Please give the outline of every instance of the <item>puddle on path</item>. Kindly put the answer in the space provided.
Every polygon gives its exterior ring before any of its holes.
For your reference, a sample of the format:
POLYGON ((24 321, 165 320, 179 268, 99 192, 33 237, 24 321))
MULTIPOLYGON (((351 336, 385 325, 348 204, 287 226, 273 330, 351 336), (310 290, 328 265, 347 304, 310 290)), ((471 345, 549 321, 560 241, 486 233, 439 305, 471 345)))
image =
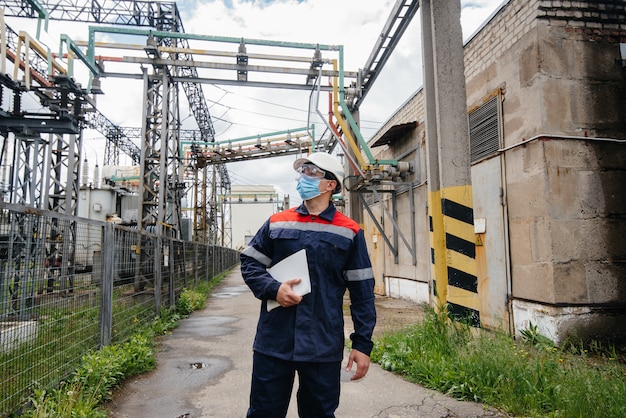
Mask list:
POLYGON ((218 291, 212 294, 212 297, 219 298, 229 298, 237 296, 244 292, 248 292, 249 288, 245 285, 234 286, 230 286, 222 288, 218 291))
POLYGON ((225 335, 233 332, 233 327, 229 325, 237 321, 237 317, 223 316, 196 316, 188 318, 181 322, 181 324, 177 330, 177 336, 181 337, 204 338, 225 335))

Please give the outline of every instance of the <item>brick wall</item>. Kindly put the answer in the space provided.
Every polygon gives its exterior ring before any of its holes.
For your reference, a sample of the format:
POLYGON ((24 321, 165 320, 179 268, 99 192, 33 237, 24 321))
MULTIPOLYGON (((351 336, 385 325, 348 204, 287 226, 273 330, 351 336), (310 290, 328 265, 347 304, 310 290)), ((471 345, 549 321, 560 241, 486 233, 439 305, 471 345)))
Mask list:
POLYGON ((465 46, 465 76, 469 79, 484 70, 489 63, 505 54, 523 36, 536 28, 538 23, 542 22, 549 26, 564 27, 567 32, 580 34, 582 39, 593 40, 602 40, 612 42, 626 42, 626 2, 621 0, 570 1, 565 0, 510 0, 465 46))
POLYGON ((626 3, 622 0, 586 1, 542 0, 539 5, 537 18, 546 22, 551 26, 565 26, 567 32, 579 34, 582 39, 615 42, 626 42, 626 3))
POLYGON ((509 51, 511 47, 525 35, 536 28, 537 23, 539 0, 511 0, 465 45, 465 73, 466 79, 470 79, 485 70, 487 66, 509 51))

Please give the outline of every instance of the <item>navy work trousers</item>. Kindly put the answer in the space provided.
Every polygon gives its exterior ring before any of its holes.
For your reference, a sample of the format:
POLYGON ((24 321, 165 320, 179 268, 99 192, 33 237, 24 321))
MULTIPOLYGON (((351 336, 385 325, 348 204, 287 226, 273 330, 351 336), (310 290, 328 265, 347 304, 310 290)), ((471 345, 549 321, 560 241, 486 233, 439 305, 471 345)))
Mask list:
POLYGON ((335 418, 334 413, 339 404, 340 386, 340 374, 341 362, 318 363, 286 361, 255 352, 253 356, 253 367, 250 400, 250 404, 247 414, 247 418, 284 418, 287 413, 293 387, 295 374, 297 371, 299 385, 297 394, 298 410, 299 418, 335 418))

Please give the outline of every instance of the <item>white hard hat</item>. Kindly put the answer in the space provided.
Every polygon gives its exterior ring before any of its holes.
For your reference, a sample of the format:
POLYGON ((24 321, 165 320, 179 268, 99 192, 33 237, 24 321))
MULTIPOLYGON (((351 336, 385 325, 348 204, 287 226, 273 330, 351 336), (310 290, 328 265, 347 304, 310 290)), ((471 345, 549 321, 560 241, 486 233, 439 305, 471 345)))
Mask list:
POLYGON ((338 160, 338 159, 325 152, 315 152, 306 157, 298 159, 294 162, 293 166, 296 170, 305 163, 310 163, 328 172, 332 173, 337 181, 337 185, 333 192, 336 193, 341 192, 342 183, 344 176, 344 170, 342 165, 338 160))

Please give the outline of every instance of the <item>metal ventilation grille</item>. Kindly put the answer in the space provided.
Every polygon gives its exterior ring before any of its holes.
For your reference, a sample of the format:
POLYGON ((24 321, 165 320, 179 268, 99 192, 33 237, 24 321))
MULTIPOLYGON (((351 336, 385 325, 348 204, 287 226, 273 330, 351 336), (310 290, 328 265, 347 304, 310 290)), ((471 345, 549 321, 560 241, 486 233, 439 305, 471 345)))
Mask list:
POLYGON ((496 154, 499 147, 500 118, 498 109, 499 97, 495 96, 483 105, 471 113, 469 115, 470 143, 471 159, 472 163, 484 158, 496 154))

